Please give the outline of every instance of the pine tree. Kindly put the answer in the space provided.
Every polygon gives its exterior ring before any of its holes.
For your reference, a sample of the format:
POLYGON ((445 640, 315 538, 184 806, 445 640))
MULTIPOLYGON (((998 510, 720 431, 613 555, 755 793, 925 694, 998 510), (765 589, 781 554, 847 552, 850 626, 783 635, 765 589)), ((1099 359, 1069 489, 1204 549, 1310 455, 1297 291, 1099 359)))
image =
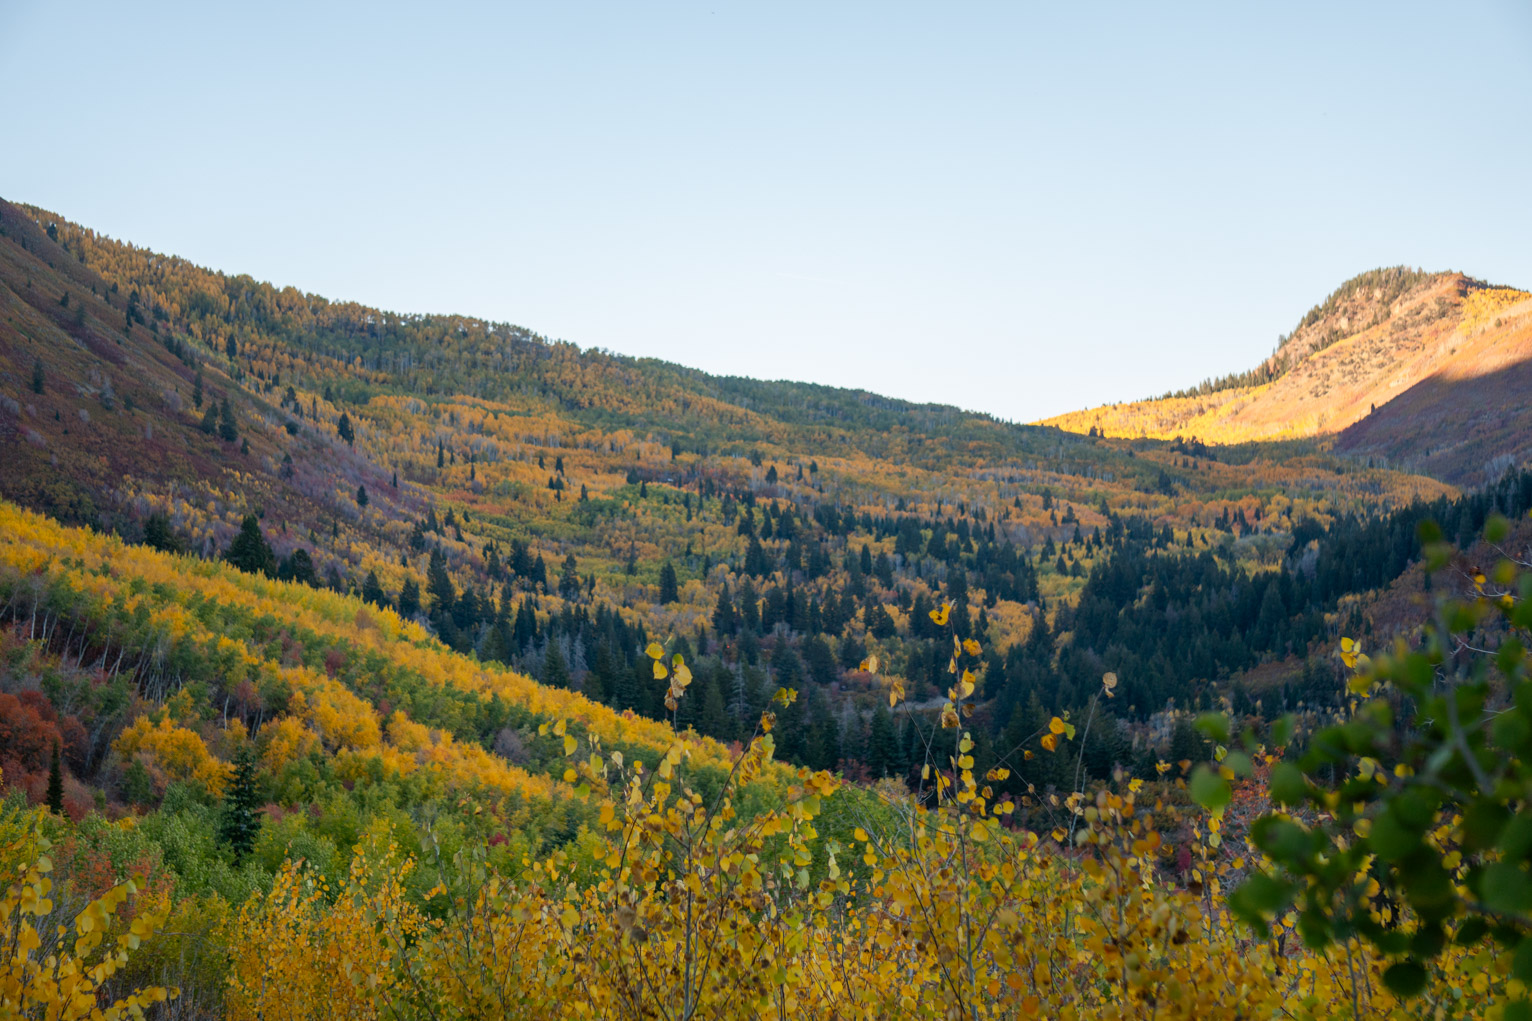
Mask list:
POLYGON ((660 574, 659 589, 659 599, 662 604, 670 604, 679 601, 678 584, 678 578, 673 564, 668 560, 662 567, 660 574))
POLYGON ((204 393, 203 388, 203 376, 199 367, 195 377, 193 392, 193 400, 194 408, 200 409, 202 405, 204 393))
POLYGON ((236 861, 240 861, 253 850, 261 825, 260 802, 256 784, 254 754, 248 743, 236 756, 234 775, 224 798, 218 833, 220 842, 230 848, 236 861))
POLYGON ((432 611, 437 612, 449 612, 457 598, 452 581, 446 569, 444 558, 439 547, 432 550, 427 571, 427 588, 432 600, 432 611))
POLYGON ((48 808, 53 814, 61 816, 64 814, 63 799, 63 782, 59 743, 55 741, 52 748, 46 794, 46 803, 48 808))
POLYGON ((339 437, 348 443, 348 446, 354 446, 354 433, 352 425, 348 415, 343 412, 340 417, 337 424, 337 433, 339 437))
POLYGON ((368 505, 369 498, 364 486, 359 486, 356 495, 356 502, 359 507, 364 508, 368 505))
POLYGON ((563 563, 559 586, 559 592, 562 598, 569 600, 576 598, 581 586, 576 559, 572 553, 567 555, 563 563))
POLYGON ((33 392, 38 395, 45 393, 45 383, 46 377, 44 364, 41 358, 37 358, 34 364, 31 381, 31 387, 33 392))
POLYGON ((365 601, 381 607, 387 604, 387 597, 376 574, 375 570, 369 570, 362 589, 362 595, 365 601))
POLYGON ((238 438, 235 420, 229 399, 225 396, 220 405, 219 436, 226 442, 232 442, 238 438))
POLYGON ((244 517, 240 531, 225 554, 225 559, 235 567, 248 573, 260 573, 270 577, 275 576, 277 566, 274 553, 261 532, 257 518, 252 514, 244 517))
POLYGON ((414 617, 420 611, 420 590, 416 581, 412 575, 406 579, 401 588, 398 607, 399 613, 406 618, 414 617))
POLYGON ((899 762, 900 754, 899 744, 892 717, 883 701, 878 700, 871 718, 864 761, 873 777, 883 777, 901 773, 899 762))
POLYGON ((568 688, 570 684, 570 674, 565 660, 560 650, 557 642, 550 639, 542 673, 542 682, 549 687, 562 688, 568 688))

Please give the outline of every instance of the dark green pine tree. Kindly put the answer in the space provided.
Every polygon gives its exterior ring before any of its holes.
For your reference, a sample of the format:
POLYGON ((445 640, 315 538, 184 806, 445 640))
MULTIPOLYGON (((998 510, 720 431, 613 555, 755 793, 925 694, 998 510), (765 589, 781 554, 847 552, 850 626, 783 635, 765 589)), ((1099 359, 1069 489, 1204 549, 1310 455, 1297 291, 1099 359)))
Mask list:
POLYGON ((436 612, 449 612, 456 600, 456 593, 451 579, 446 569, 444 558, 439 547, 432 549, 427 572, 427 588, 432 600, 432 610, 436 612))
POLYGON ((218 427, 218 419, 217 410, 214 406, 210 404, 207 409, 200 424, 200 428, 202 432, 208 435, 212 435, 216 434, 218 427))
POLYGON ((43 394, 45 391, 45 383, 46 377, 44 364, 41 358, 37 358, 34 364, 31 381, 31 385, 32 391, 36 394, 43 394))
POLYGON ((410 576, 404 582, 400 592, 398 608, 400 615, 406 618, 413 618, 420 611, 420 592, 419 587, 414 577, 410 576))
POLYGON ((572 600, 578 596, 581 586, 576 559, 572 553, 567 555, 563 563, 559 584, 559 593, 563 599, 572 600))
POLYGON ((369 498, 364 486, 359 485, 356 496, 356 502, 359 507, 364 508, 369 504, 369 498))
POLYGON ((881 698, 877 703, 871 718, 866 747, 865 762, 871 775, 876 778, 896 775, 901 772, 899 766, 900 752, 899 743, 892 716, 881 698))
POLYGON ((225 554, 225 559, 237 568, 248 573, 260 573, 272 578, 276 575, 277 565, 274 553, 261 532, 256 516, 252 514, 244 517, 240 531, 225 554))
POLYGON ((52 749, 46 794, 46 803, 48 808, 53 814, 61 816, 64 814, 63 799, 63 782, 59 743, 55 740, 52 749))
POLYGON ((570 674, 565 659, 560 650, 557 642, 550 639, 542 673, 542 683, 550 687, 565 688, 570 687, 570 674))
POLYGON ((234 775, 224 798, 218 833, 220 842, 230 848, 236 861, 240 861, 253 850, 261 825, 260 802, 256 784, 254 753, 248 744, 236 757, 234 775))
POLYGON ((232 442, 238 438, 236 424, 231 405, 227 396, 221 401, 218 431, 221 439, 227 442, 232 442))
POLYGON ((343 412, 340 417, 337 424, 337 433, 339 437, 348 443, 348 446, 354 446, 354 432, 353 427, 348 415, 343 412))
POLYGON ((659 586, 660 589, 659 599, 662 604, 670 604, 679 601, 678 582, 677 575, 673 564, 668 561, 661 568, 659 586))
POLYGON ((201 371, 199 367, 195 377, 193 392, 193 400, 194 408, 200 409, 203 402, 203 379, 201 371))
POLYGON ((387 597, 376 574, 375 570, 370 570, 363 584, 362 593, 364 600, 380 607, 387 605, 387 597))

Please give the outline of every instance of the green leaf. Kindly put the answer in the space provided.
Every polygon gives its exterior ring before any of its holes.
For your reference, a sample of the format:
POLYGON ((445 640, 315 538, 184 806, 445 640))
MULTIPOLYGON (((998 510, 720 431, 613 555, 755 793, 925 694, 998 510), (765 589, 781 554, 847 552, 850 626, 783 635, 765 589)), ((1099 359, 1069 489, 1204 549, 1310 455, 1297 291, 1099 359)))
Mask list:
POLYGON ((1247 778, 1253 775, 1253 764, 1249 756, 1239 751, 1233 751, 1226 756, 1223 765, 1228 767, 1237 777, 1247 778))
POLYGON ((1511 972, 1512 976, 1524 983, 1532 983, 1532 939, 1523 938, 1516 948, 1512 961, 1511 972))
POLYGON ((1271 740, 1274 747, 1283 748, 1289 743, 1294 733, 1296 725, 1296 716, 1290 713, 1283 716, 1274 723, 1271 732, 1271 740))
POLYGON ((1482 873, 1481 884, 1481 895, 1484 905, 1493 911, 1515 914, 1523 913, 1532 907, 1532 876, 1511 862, 1499 862, 1487 866, 1482 873))
POLYGON ((1269 792, 1274 801, 1285 806, 1291 806, 1299 804, 1305 800, 1307 792, 1307 785, 1301 770, 1292 763, 1280 762, 1272 768, 1269 783, 1269 792))
POLYGON ((1391 810, 1383 813, 1375 819, 1368 839, 1370 848, 1385 862, 1396 862, 1402 859, 1421 844, 1421 835, 1402 825, 1396 812, 1391 810))
POLYGON ((1391 965, 1384 973, 1384 982, 1395 994, 1404 997, 1413 997, 1418 995, 1425 989, 1428 979, 1427 970, 1419 963, 1412 960, 1404 960, 1391 965))
POLYGON ((1208 712, 1200 715, 1194 723, 1195 728, 1210 740, 1220 744, 1226 744, 1229 739, 1229 721, 1222 713, 1208 712))
POLYGON ((1484 530, 1484 537, 1487 542, 1496 544, 1504 542, 1509 533, 1509 521, 1502 515, 1498 513, 1491 513, 1487 519, 1484 530))
POLYGON ((1205 763, 1197 766, 1193 773, 1190 786, 1190 792, 1193 799, 1200 806, 1211 811, 1219 811, 1228 805, 1233 795, 1228 782, 1219 774, 1205 763))
POLYGON ((1233 891, 1229 898, 1230 907, 1240 917, 1250 924, 1259 927, 1269 922, 1288 902, 1292 889, 1291 885, 1260 872, 1252 875, 1233 891))

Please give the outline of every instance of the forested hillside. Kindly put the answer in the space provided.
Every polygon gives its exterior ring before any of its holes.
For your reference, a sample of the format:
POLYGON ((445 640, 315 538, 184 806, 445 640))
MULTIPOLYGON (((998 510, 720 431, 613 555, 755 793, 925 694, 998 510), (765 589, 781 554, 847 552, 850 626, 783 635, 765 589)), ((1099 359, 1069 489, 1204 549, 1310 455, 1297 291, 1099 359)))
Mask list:
MULTIPOLYGON (((1506 621, 1447 619, 1468 657, 1525 628, 1520 582, 1532 488, 1513 376, 1529 327, 1527 295, 1455 276, 1382 271, 1352 280, 1311 312, 1256 376, 1038 426, 808 384, 735 379, 579 347, 471 316, 394 314, 224 274, 105 237, 44 210, 0 202, 0 774, 0 867, 26 890, 0 920, 83 914, 140 953, 91 978, 90 1002, 146 986, 145 1004, 167 1016, 312 1017, 319 1003, 360 1016, 705 1017, 760 1016, 1116 1017, 1162 1005, 1171 1017, 1318 1016, 1347 1000, 1414 1017, 1393 944, 1295 947, 1289 900, 1309 859, 1265 846, 1279 769, 1313 759, 1309 792, 1387 760, 1376 748, 1333 761, 1332 723, 1359 742, 1370 650, 1415 648, 1436 596, 1449 592, 1506 621), (1472 363, 1510 387, 1465 425, 1445 376, 1472 363), (1387 407, 1356 411, 1379 387, 1401 392, 1411 420, 1457 437, 1422 454, 1387 407), (1222 884, 1267 892, 1225 905, 1222 884), (42 899, 57 859, 59 902, 42 899)), ((1411 949, 1439 977, 1472 972, 1480 947, 1411 949)), ((1458 995, 1463 1012, 1492 1010, 1507 989, 1506 970, 1458 995)), ((1524 668, 1509 652, 1494 661, 1508 678, 1524 668)))

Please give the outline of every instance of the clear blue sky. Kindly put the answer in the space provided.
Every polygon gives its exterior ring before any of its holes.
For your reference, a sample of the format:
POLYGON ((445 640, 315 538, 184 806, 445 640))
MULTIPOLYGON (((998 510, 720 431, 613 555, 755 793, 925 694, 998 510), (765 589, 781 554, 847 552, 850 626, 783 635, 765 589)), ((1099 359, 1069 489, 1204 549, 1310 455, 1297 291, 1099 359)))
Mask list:
POLYGON ((109 234, 218 268, 405 312, 459 312, 519 323, 551 336, 727 373, 810 380, 971 407, 1020 420, 1153 393, 1254 364, 1303 313, 1348 275, 1399 262, 1532 287, 1532 6, 1525 2, 1251 4, 807 3, 396 5, 0 2, 0 196, 42 205, 109 234))

